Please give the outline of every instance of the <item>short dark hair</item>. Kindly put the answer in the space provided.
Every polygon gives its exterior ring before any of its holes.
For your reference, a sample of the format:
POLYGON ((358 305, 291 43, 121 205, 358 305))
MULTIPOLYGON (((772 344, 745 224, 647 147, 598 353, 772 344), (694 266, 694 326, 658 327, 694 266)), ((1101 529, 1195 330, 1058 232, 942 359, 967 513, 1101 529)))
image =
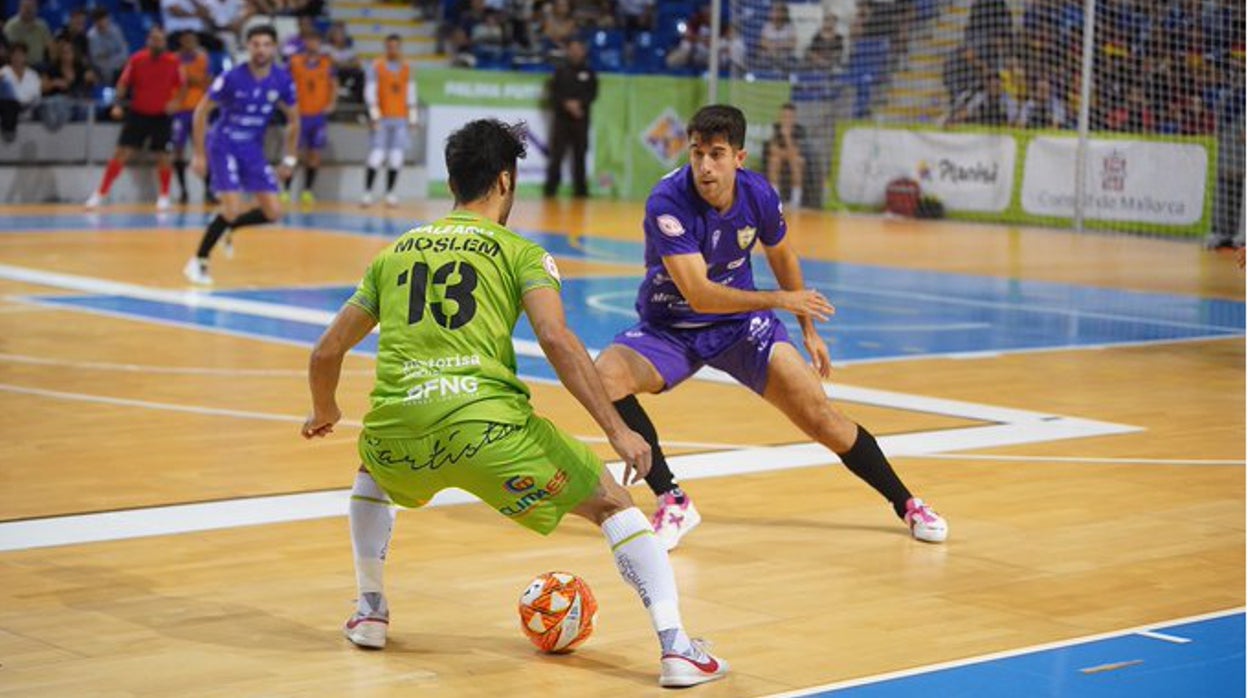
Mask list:
POLYGON ((263 35, 267 35, 276 43, 278 39, 277 33, 274 27, 268 24, 259 24, 248 29, 245 36, 245 41, 250 41, 254 36, 263 35))
POLYGON ((704 140, 719 136, 725 137, 730 146, 738 150, 743 150, 745 145, 746 123, 745 115, 734 106, 720 104, 706 106, 700 109, 689 122, 686 134, 692 138, 696 134, 700 135, 704 140))
POLYGON ((399 34, 395 33, 391 33, 385 37, 385 42, 393 41, 402 42, 402 38, 399 34))
POLYGON ((93 22, 99 20, 103 18, 109 18, 109 14, 108 10, 102 7, 98 7, 91 12, 91 18, 93 22))
POLYGON ((790 102, 785 102, 781 107, 781 111, 796 111, 796 107, 794 103, 790 102))
POLYGON ((29 48, 26 42, 19 40, 12 43, 9 48, 10 54, 20 52, 26 55, 29 55, 29 48))
POLYGON ((474 201, 486 196, 499 175, 503 172, 510 172, 514 176, 518 160, 526 156, 526 148, 524 136, 527 127, 522 123, 507 125, 496 119, 483 119, 470 122, 447 137, 445 149, 445 158, 450 186, 458 204, 474 201))

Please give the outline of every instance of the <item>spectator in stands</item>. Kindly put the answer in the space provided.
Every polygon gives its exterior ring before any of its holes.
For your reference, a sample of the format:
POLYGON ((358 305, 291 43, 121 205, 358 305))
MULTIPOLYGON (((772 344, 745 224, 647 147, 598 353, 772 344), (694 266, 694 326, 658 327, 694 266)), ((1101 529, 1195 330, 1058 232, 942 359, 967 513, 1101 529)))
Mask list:
POLYGON ((589 137, 591 106, 598 94, 598 82, 596 73, 586 62, 587 53, 585 44, 581 39, 574 37, 567 43, 565 63, 556 69, 551 79, 550 88, 553 116, 550 137, 550 150, 543 194, 548 198, 555 196, 559 189, 564 159, 570 148, 572 157, 573 193, 578 199, 589 196, 586 169, 586 161, 589 137))
POLYGON ((485 12, 483 21, 476 24, 473 28, 470 38, 474 53, 483 53, 495 58, 500 57, 510 42, 510 35, 502 13, 496 10, 490 9, 485 12))
POLYGON ((27 48, 27 59, 29 64, 34 65, 46 61, 48 48, 52 41, 52 34, 46 22, 38 16, 38 5, 36 0, 22 0, 17 15, 9 19, 4 26, 5 37, 10 44, 24 43, 27 48))
POLYGON ((616 19, 617 25, 625 34, 627 40, 631 42, 637 33, 644 31, 649 31, 653 28, 655 0, 618 0, 616 7, 616 19))
POLYGON ((819 30, 813 37, 806 51, 804 63, 812 68, 829 71, 835 71, 839 69, 844 59, 844 39, 839 32, 837 15, 826 9, 819 30))
POLYGON ((973 48, 977 55, 983 57, 992 68, 1008 48, 1013 47, 1013 18, 1005 0, 975 0, 971 5, 964 34, 964 41, 973 48))
POLYGON ((1034 78, 1026 100, 1019 111, 1017 125, 1022 128, 1059 129, 1066 127, 1067 117, 1064 102, 1054 91, 1050 79, 1045 75, 1039 75, 1034 78))
POLYGON ((685 30, 679 42, 666 58, 667 66, 672 69, 688 68, 698 70, 706 69, 709 62, 711 33, 709 7, 703 5, 685 20, 685 30))
POLYGON ((319 32, 316 27, 314 17, 303 16, 298 19, 298 30, 282 44, 280 53, 283 62, 288 62, 295 55, 305 51, 305 37, 313 34, 317 35, 317 45, 320 46, 320 40, 319 32))
POLYGON ((56 38, 69 42, 79 58, 84 58, 89 55, 89 43, 87 33, 87 11, 82 8, 76 8, 71 11, 65 25, 56 33, 56 38))
MULTIPOLYGON (((339 101, 344 104, 363 105, 364 99, 365 73, 343 22, 337 21, 330 26, 321 50, 328 54, 333 61, 339 82, 339 101)), ((339 113, 347 113, 340 109, 339 113)))
POLYGON ((574 0, 572 12, 573 19, 581 29, 610 28, 614 26, 614 12, 607 0, 574 0))
POLYGON ((1144 87, 1136 82, 1127 87, 1125 102, 1109 110, 1105 118, 1104 126, 1107 130, 1137 133, 1151 133, 1155 131, 1156 120, 1152 109, 1149 105, 1144 87))
MULTIPOLYGON (((79 72, 73 44, 66 40, 56 39, 52 42, 49 52, 49 60, 38 70, 42 75, 42 96, 38 111, 45 126, 52 131, 58 131, 71 117, 74 110, 74 100, 88 96, 88 77, 79 72)), ((90 73, 90 82, 94 82, 94 74, 90 73)))
POLYGON ((451 55, 453 65, 468 67, 475 65, 475 57, 472 52, 472 34, 476 26, 485 21, 486 8, 486 0, 467 0, 467 2, 460 2, 457 10, 442 29, 443 50, 451 55))
POLYGON ((721 28, 720 53, 720 67, 721 71, 725 70, 735 74, 743 73, 746 69, 746 58, 747 52, 745 40, 738 31, 734 23, 728 22, 723 24, 721 28))
POLYGON ((766 145, 766 167, 768 180, 777 193, 781 194, 781 176, 783 168, 787 166, 791 183, 790 194, 791 206, 795 208, 802 206, 803 182, 806 163, 802 152, 806 142, 805 128, 796 122, 796 107, 791 103, 785 103, 781 108, 778 121, 773 124, 773 133, 766 145))
POLYGON ((103 8, 98 8, 92 12, 93 26, 88 32, 89 54, 91 63, 105 85, 113 85, 130 55, 128 44, 122 32, 112 21, 107 10, 103 8))
POLYGON ((207 11, 194 0, 161 0, 161 22, 171 38, 177 38, 182 32, 189 31, 198 34, 204 34, 208 27, 206 21, 207 11))
POLYGON ((1006 126, 1016 123, 1018 119, 1018 105, 1003 89, 1000 75, 994 71, 987 71, 983 77, 982 88, 972 93, 965 102, 955 107, 946 123, 952 124, 965 123, 989 126, 1006 126))
POLYGON ((577 35, 580 29, 573 15, 571 0, 554 0, 553 4, 548 5, 549 13, 545 16, 542 26, 542 36, 553 55, 562 56, 569 41, 577 35))
POLYGON ((240 33, 247 20, 255 13, 254 8, 243 0, 198 0, 207 12, 208 29, 221 43, 226 51, 232 54, 238 50, 240 33))
POLYGON ((7 143, 15 140, 17 123, 20 114, 27 113, 40 102, 42 87, 39 73, 28 65, 28 50, 23 41, 13 41, 9 48, 9 64, 0 68, 0 140, 7 143))
POLYGON ((948 94, 951 111, 955 105, 963 104, 968 101, 975 92, 981 89, 982 85, 981 78, 985 69, 971 46, 964 43, 947 58, 942 73, 942 81, 948 94))
POLYGON ((1181 115, 1178 125, 1178 133, 1182 135, 1202 135, 1213 134, 1216 128, 1216 122, 1214 114, 1205 107, 1204 98, 1199 94, 1193 93, 1179 98, 1176 102, 1179 106, 1181 115))
POLYGON ((764 24, 760 33, 758 61, 761 67, 772 69, 786 70, 791 67, 795 57, 794 53, 797 45, 797 36, 795 27, 791 20, 788 4, 782 0, 777 0, 771 7, 769 18, 764 24))

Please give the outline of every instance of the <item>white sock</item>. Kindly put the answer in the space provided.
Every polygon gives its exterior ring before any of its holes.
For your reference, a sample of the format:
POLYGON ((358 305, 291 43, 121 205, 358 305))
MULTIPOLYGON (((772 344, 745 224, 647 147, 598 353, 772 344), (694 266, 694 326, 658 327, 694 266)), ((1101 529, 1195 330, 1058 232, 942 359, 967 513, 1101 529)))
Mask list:
POLYGON ((654 629, 659 634, 663 652, 687 650, 690 642, 683 628, 678 605, 678 596, 674 574, 668 555, 656 539, 649 521, 638 508, 632 507, 613 515, 603 522, 602 529, 610 545, 622 577, 636 589, 651 618, 654 629))
POLYGON ((368 613, 368 609, 363 608, 365 594, 374 593, 381 595, 383 591, 383 569, 395 519, 395 511, 388 497, 367 472, 359 471, 356 476, 349 506, 349 518, 359 597, 358 603, 362 612, 368 613))

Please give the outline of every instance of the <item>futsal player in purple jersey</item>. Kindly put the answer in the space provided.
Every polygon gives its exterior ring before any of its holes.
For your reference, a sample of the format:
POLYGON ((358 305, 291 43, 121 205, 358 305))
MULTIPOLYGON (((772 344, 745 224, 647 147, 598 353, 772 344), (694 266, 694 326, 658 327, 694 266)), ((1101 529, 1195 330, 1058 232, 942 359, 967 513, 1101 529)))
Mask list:
POLYGON ((836 310, 819 291, 804 288, 798 256, 787 239, 781 201, 764 176, 743 168, 746 122, 742 112, 732 106, 714 105, 702 108, 689 123, 690 163, 661 179, 647 200, 644 225, 646 275, 635 302, 641 321, 616 336, 595 362, 610 396, 627 424, 650 442, 654 462, 646 480, 658 498, 659 507, 651 523, 669 551, 700 521, 699 513, 676 483, 662 454, 655 428, 634 395, 670 390, 706 364, 726 372, 779 409, 804 432, 837 454, 848 468, 886 498, 917 540, 943 543, 948 533, 946 521, 904 486, 871 434, 835 408, 826 396, 820 379, 831 377, 830 356, 813 323, 828 319, 836 310), (782 291, 762 291, 755 288, 750 253, 759 242, 782 291), (796 314, 812 364, 805 363, 774 310, 786 310, 796 314))
POLYGON ((208 271, 208 260, 213 248, 221 237, 235 228, 278 221, 282 214, 278 178, 288 179, 295 164, 300 122, 294 86, 289 73, 275 64, 276 32, 270 25, 258 25, 248 30, 246 37, 249 60, 218 77, 194 112, 192 170, 201 177, 211 169, 214 188, 220 200, 220 212, 206 228, 195 257, 188 260, 183 272, 192 283, 206 285, 213 283, 208 271), (263 150, 264 135, 274 110, 280 110, 286 117, 284 157, 276 173, 265 157, 263 150), (243 193, 255 195, 258 207, 242 212, 243 193), (208 116, 218 107, 222 112, 210 130, 207 126, 208 116))

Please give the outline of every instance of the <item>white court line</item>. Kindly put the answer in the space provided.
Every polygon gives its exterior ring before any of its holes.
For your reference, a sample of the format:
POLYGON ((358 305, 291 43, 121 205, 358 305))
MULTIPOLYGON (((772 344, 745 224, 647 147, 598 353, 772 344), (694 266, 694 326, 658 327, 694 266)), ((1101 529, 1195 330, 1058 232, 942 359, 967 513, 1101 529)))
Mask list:
POLYGON ((1136 632, 1136 634, 1145 637, 1159 640, 1176 644, 1187 644, 1193 641, 1189 638, 1185 638, 1177 636, 1149 630, 1136 632))
MULTIPOLYGON (((283 369, 258 369, 160 366, 145 364, 125 364, 121 363, 76 361, 46 358, 27 355, 0 353, 0 361, 20 364, 46 366, 73 369, 138 373, 150 374, 203 375, 245 377, 306 377, 307 370, 283 369)), ((376 372, 371 369, 342 369, 342 375, 371 375, 376 372)))
POLYGON ((1003 455, 983 454, 927 454, 913 456, 919 458, 946 460, 968 460, 1018 462, 1047 462, 1072 463, 1117 464, 1193 465, 1245 465, 1245 460, 1191 459, 1120 458, 1003 455))
POLYGON ((955 660, 820 685, 762 696, 759 698, 807 698, 816 694, 860 686, 882 683, 887 681, 962 667, 1044 651, 1063 648, 1140 633, 1155 627, 1164 627, 1216 619, 1245 612, 1243 606, 1198 615, 1157 622, 1125 629, 1089 635, 955 660))

